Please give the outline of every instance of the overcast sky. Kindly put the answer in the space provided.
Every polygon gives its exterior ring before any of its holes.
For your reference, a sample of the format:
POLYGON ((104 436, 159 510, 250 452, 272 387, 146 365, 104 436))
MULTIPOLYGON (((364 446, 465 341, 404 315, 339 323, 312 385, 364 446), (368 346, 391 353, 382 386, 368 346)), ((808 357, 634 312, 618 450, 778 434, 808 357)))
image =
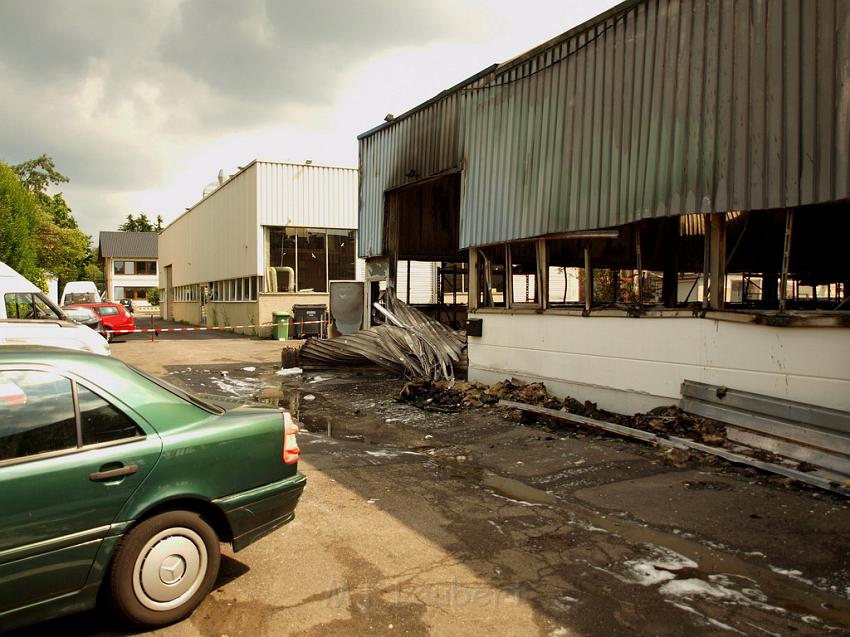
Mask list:
POLYGON ((214 180, 220 168, 229 174, 256 158, 357 166, 356 135, 382 122, 387 113, 399 114, 492 63, 507 60, 616 4, 616 0, 435 0, 414 2, 405 0, 147 0, 140 2, 113 0, 0 0, 0 160, 13 164, 47 153, 71 180, 60 188, 86 233, 115 229, 128 213, 144 212, 170 221, 199 200, 205 185, 214 180))

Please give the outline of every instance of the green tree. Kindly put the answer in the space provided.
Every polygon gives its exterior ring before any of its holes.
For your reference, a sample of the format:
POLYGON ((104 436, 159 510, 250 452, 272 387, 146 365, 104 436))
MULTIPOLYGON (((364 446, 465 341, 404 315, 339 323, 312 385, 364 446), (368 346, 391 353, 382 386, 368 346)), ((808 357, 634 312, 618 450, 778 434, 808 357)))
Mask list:
POLYGON ((64 193, 48 194, 48 188, 67 182, 69 178, 57 171, 53 159, 44 154, 39 157, 10 167, 22 186, 37 201, 37 228, 35 242, 31 245, 36 255, 37 268, 56 276, 59 280, 60 287, 70 280, 78 279, 91 258, 91 238, 80 230, 71 210, 64 198, 64 193))
POLYGON ((28 279, 39 285, 44 285, 45 279, 43 271, 39 266, 37 250, 38 242, 37 238, 42 214, 38 199, 22 184, 13 167, 0 161, 0 261, 7 264, 28 279))
POLYGON ((159 288, 155 287, 151 287, 147 289, 146 299, 149 303, 154 306, 158 306, 160 303, 160 292, 159 288))
POLYGON ((130 214, 128 214, 125 222, 118 227, 118 230, 124 232, 155 232, 160 233, 163 228, 163 220, 161 215, 157 215, 156 224, 152 223, 145 213, 140 212, 137 218, 130 214))

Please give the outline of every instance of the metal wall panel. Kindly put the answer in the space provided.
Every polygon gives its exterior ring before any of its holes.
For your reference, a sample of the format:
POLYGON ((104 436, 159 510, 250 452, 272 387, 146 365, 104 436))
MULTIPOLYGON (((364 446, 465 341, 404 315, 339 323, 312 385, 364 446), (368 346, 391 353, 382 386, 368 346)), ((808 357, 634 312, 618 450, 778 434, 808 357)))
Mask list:
POLYGON ((159 237, 159 258, 162 287, 166 266, 172 266, 172 286, 178 286, 261 274, 262 238, 257 226, 257 165, 253 164, 239 173, 168 226, 159 237))
POLYGON ((315 227, 357 229, 357 170, 358 169, 257 161, 258 177, 258 212, 260 225, 315 227))
POLYGON ((361 136, 360 239, 362 256, 382 254, 383 191, 452 168, 463 168, 460 248, 559 232, 615 226, 646 218, 688 213, 781 208, 850 198, 850 3, 845 0, 628 0, 601 16, 465 84, 396 121, 361 136))
POLYGON ((367 257, 381 255, 384 251, 384 192, 426 178, 461 167, 462 154, 461 143, 463 138, 460 105, 463 97, 458 87, 478 85, 486 70, 436 97, 429 102, 390 122, 360 136, 359 235, 359 255, 367 257))

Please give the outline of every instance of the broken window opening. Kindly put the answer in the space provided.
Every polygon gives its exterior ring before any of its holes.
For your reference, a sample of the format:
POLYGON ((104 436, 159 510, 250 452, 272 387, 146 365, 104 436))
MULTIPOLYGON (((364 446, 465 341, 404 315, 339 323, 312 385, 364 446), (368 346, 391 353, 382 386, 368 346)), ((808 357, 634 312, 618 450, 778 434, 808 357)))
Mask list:
POLYGON ((478 271, 479 307, 506 307, 505 272, 506 254, 506 245, 500 245, 483 247, 478 249, 478 271))
POLYGON ((535 241, 509 243, 511 276, 511 304, 536 304, 539 298, 538 289, 537 264, 537 247, 535 241))

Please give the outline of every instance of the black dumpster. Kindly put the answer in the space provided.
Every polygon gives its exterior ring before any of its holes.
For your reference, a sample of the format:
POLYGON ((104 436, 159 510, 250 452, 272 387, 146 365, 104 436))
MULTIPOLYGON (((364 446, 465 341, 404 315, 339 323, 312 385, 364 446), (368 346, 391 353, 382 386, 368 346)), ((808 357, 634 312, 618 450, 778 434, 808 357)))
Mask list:
POLYGON ((296 304, 292 306, 294 334, 295 338, 305 338, 309 336, 313 336, 322 337, 326 336, 327 316, 327 306, 323 304, 296 304))

